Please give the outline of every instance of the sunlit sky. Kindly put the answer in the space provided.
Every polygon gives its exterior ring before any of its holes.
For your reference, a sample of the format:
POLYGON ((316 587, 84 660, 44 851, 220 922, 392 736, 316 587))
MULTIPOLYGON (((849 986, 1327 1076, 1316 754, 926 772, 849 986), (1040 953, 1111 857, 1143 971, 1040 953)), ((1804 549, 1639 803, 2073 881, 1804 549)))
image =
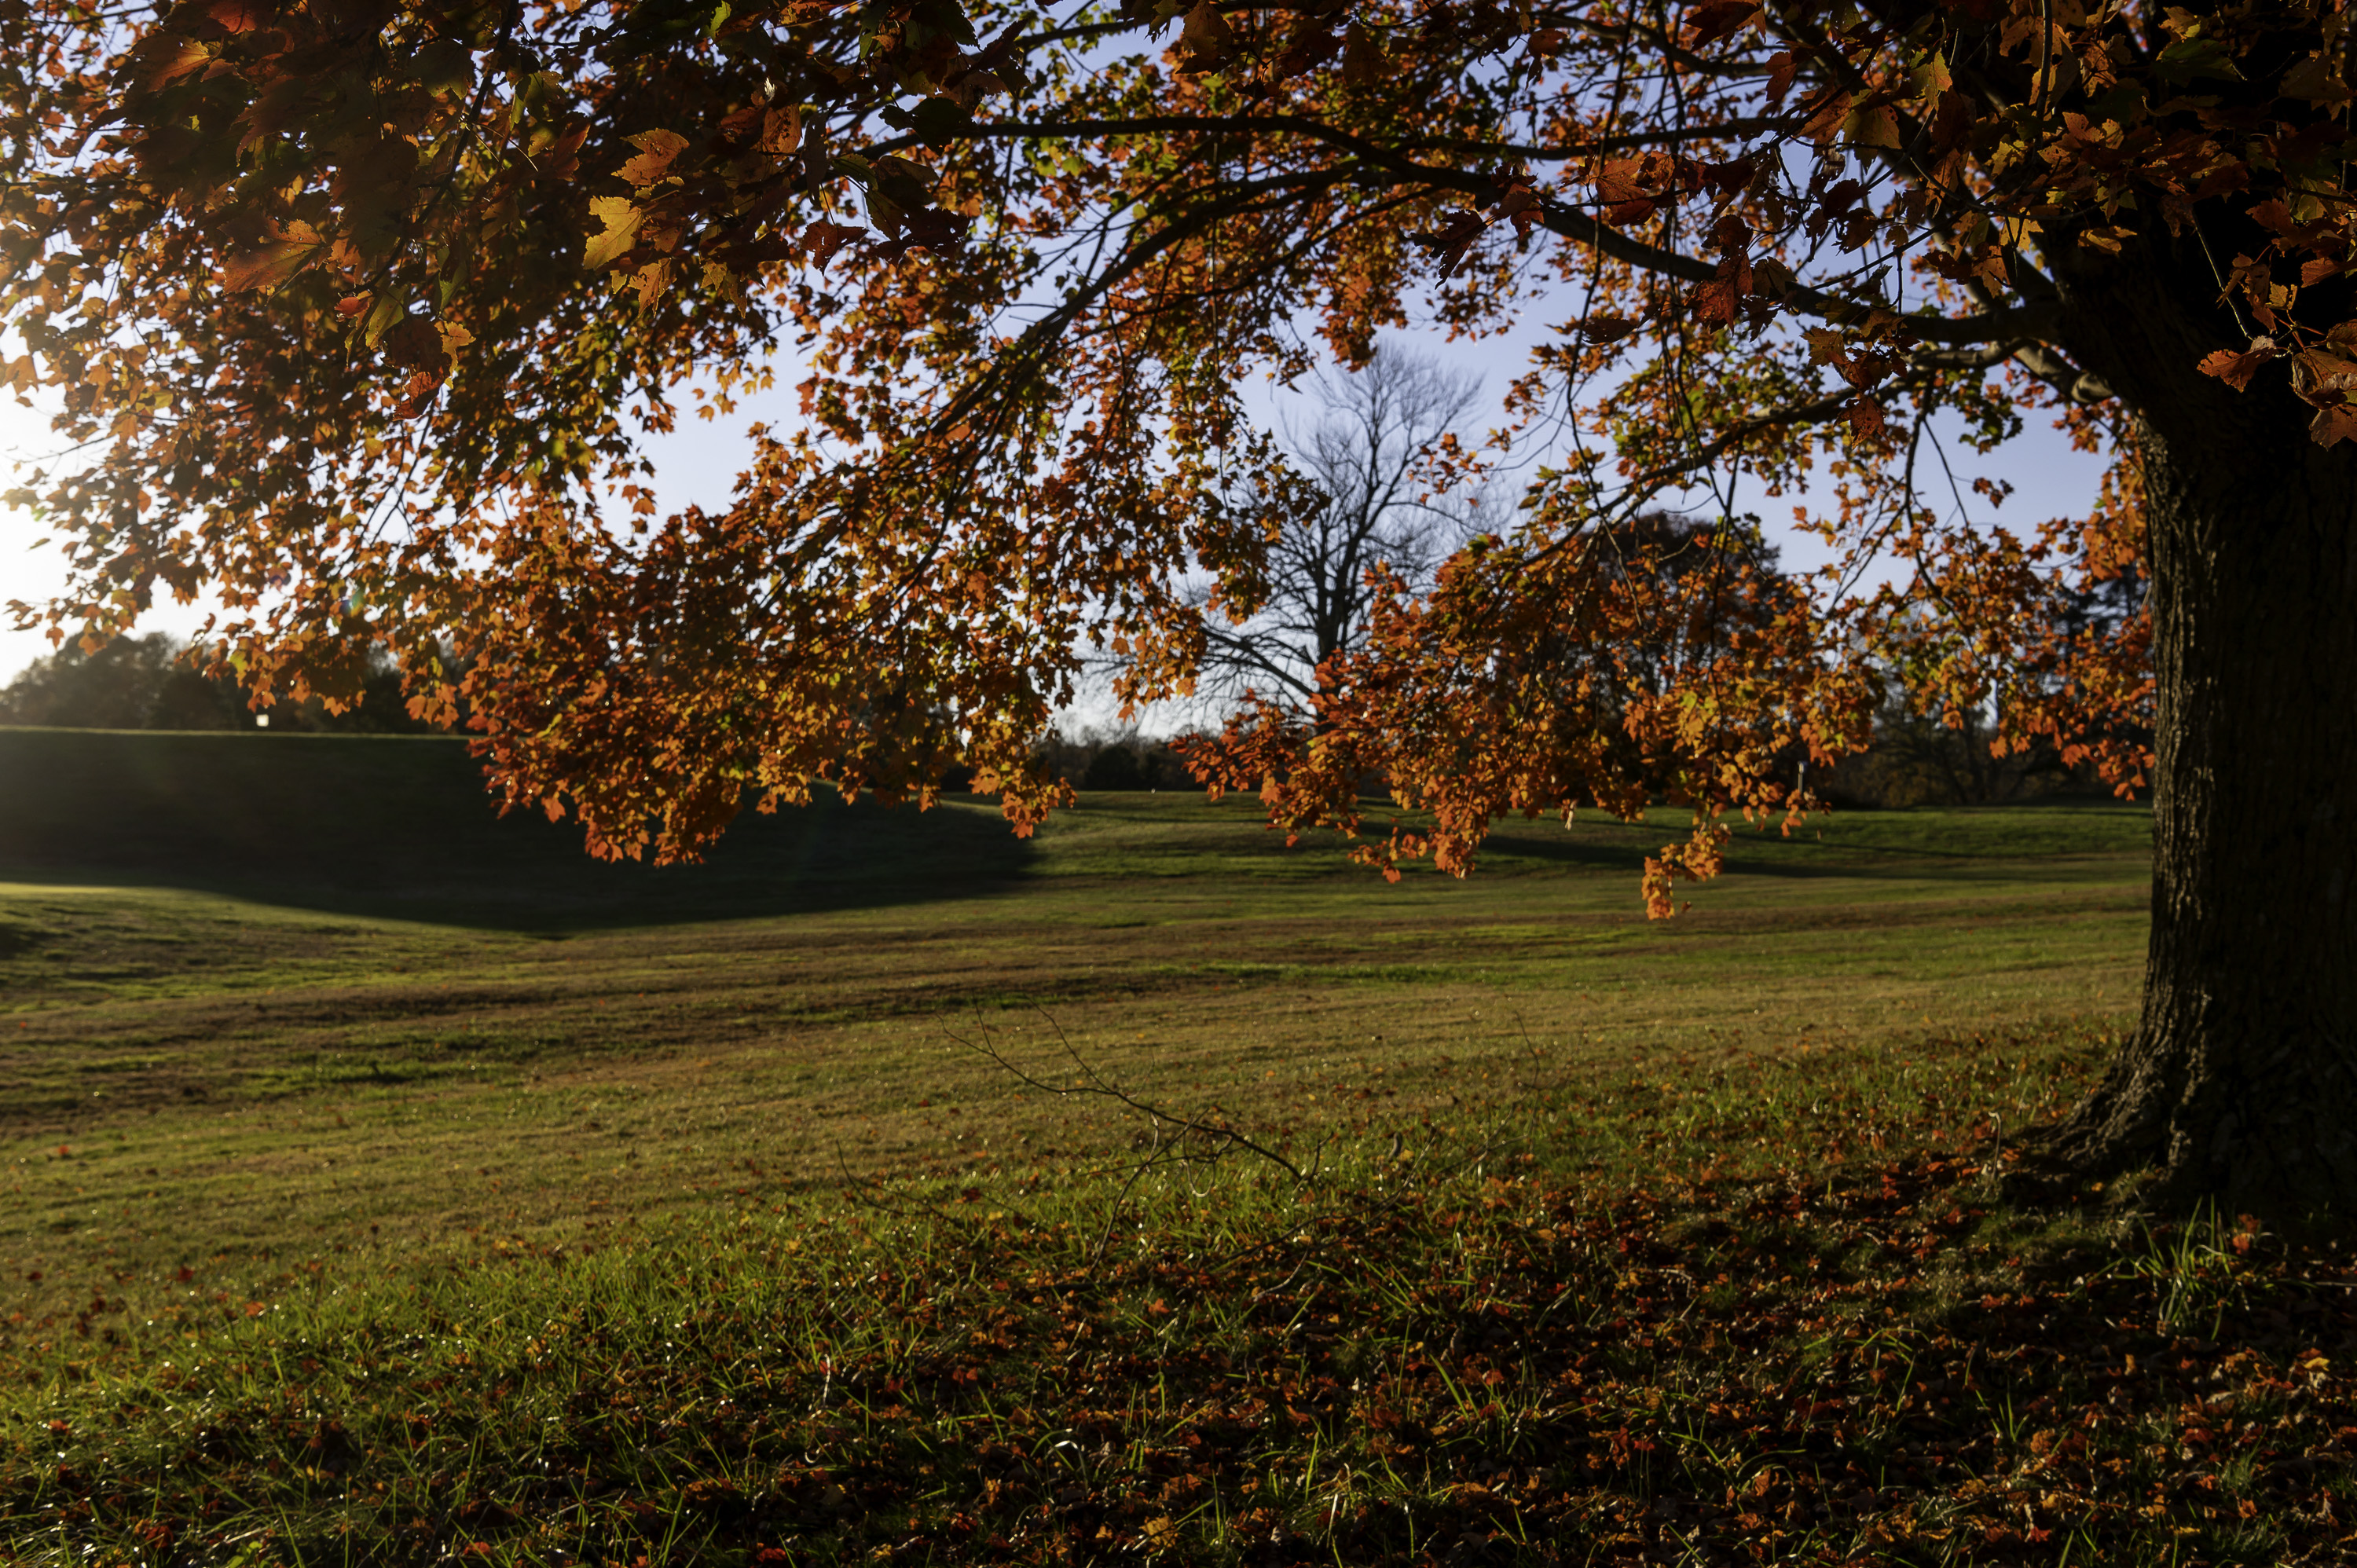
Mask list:
MULTIPOLYGON (((679 432, 654 444, 657 495, 667 510, 688 504, 725 505, 733 478, 743 465, 745 424, 759 414, 780 425, 791 420, 791 394, 781 391, 762 401, 766 405, 710 424, 688 419, 679 432)), ((2013 482, 2018 493, 2006 508, 2005 520, 2017 528, 2084 509, 2101 473, 2097 460, 2075 452, 2040 422, 2031 429, 1983 470, 2013 482)), ((0 605, 13 599, 41 601, 58 590, 62 574, 55 548, 34 549, 43 531, 27 513, 0 510, 0 605)), ((1524 366, 1528 345, 1543 330, 1534 326, 1508 338, 1458 344, 1401 333, 1394 340, 1447 366, 1480 375, 1493 398, 1524 366)), ((50 448, 45 419, 12 403, 0 403, 0 465, 28 462, 50 448)), ((49 650, 45 633, 12 630, 0 614, 0 684, 49 650)), ((1790 533, 1788 501, 1762 508, 1770 532, 1784 548, 1787 565, 1800 568, 1819 564, 1823 554, 1814 541, 1790 533)), ((138 629, 187 635, 203 623, 208 607, 161 605, 141 620, 138 629)), ((1308 392, 1266 391, 1266 413, 1286 413, 1298 427, 1315 417, 1308 392)))

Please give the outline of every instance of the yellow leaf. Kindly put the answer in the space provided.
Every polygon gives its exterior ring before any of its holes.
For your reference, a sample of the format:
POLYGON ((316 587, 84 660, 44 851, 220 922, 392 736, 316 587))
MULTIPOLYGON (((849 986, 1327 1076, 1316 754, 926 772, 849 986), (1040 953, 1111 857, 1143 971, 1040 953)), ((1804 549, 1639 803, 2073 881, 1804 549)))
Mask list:
POLYGON ((627 199, 608 197, 592 199, 590 212, 602 222, 603 231, 590 240, 584 254, 584 265, 594 271, 608 266, 633 247, 645 215, 627 199))
POLYGON ((1934 52, 1930 59, 1911 72, 1911 80, 1920 100, 1931 103, 1953 89, 1953 79, 1943 52, 1934 52))
POLYGON ((1888 105, 1854 110, 1845 120, 1842 132, 1844 140, 1854 145, 1898 148, 1901 144, 1895 113, 1888 105))
POLYGON ((640 268, 635 275, 640 308, 651 307, 668 285, 673 265, 669 260, 661 260, 640 268))

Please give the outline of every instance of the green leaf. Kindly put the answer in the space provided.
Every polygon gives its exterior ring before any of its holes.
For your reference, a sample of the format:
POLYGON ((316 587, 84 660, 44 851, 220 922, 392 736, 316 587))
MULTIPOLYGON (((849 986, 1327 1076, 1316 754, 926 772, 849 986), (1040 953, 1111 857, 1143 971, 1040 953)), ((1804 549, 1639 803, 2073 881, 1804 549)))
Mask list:
POLYGON ((363 340, 370 349, 377 348, 386 332, 405 316, 405 308, 393 294, 387 293, 378 296, 367 318, 363 330, 363 340))
POLYGON ((2243 79, 2225 43, 2212 39, 2187 39, 2168 46, 2155 59, 2155 73, 2169 82, 2182 83, 2203 78, 2239 81, 2243 79))
POLYGON ((474 70, 471 51, 459 40, 439 39, 425 47, 416 56, 414 66, 418 84, 435 95, 464 94, 474 85, 474 70))
POLYGON ((913 113, 911 128, 920 138, 931 145, 942 145, 969 131, 974 123, 972 114, 954 102, 943 97, 931 97, 920 103, 913 113))

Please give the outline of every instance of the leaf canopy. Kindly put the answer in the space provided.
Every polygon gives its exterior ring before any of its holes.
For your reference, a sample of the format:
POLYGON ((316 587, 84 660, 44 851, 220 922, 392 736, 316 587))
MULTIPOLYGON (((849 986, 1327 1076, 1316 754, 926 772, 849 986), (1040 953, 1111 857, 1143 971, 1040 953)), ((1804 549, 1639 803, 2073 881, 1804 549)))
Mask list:
POLYGON ((1211 778, 1261 788, 1282 822, 1352 827, 1370 772, 1435 824, 1367 852, 1464 866, 1496 814, 1691 801, 1697 830, 1655 875, 1710 870, 1723 815, 1793 805, 1793 760, 1856 746, 1893 661, 1954 707, 1997 702, 2007 745, 2046 735, 2126 780, 2143 760, 2125 726, 2151 699, 2142 618, 2087 631, 2072 596, 2141 569, 2138 441, 2217 396, 2281 394, 2327 446, 2357 433, 2345 14, 2336 4, 2201 10, 2064 0, 1797 4, 1318 0, 1286 5, 793 0, 187 0, 158 7, 0 0, 4 378, 88 450, 16 491, 72 542, 73 588, 45 613, 60 631, 108 636, 164 593, 219 596, 218 645, 265 694, 321 693, 339 645, 382 639, 414 663, 419 710, 449 712, 439 652, 455 644, 483 748, 510 800, 576 812, 602 854, 693 854, 748 794, 799 800, 816 781, 923 799, 963 763, 1024 830, 1062 796, 1028 753, 1094 643, 1126 650, 1125 698, 1186 693, 1211 614, 1249 615, 1265 592, 1266 544, 1297 486, 1243 389, 1368 360, 1387 328, 1492 334, 1534 310, 1560 319, 1480 443, 1439 460, 1456 481, 1534 457, 1514 530, 1475 541, 1426 595, 1391 585, 1366 649, 1328 667, 1314 714, 1263 703, 1196 754, 1211 778), (2093 514, 2009 530, 1941 472, 1943 441, 1985 451, 2046 417, 2116 462, 2093 514), (800 400, 791 428, 760 427, 726 506, 662 512, 644 444, 686 413, 726 418, 791 365, 800 400), (1795 506, 1838 561, 1807 593, 1766 577, 1742 542, 1755 505, 1795 506), (1628 519, 1697 496, 1725 521, 1718 543, 1665 560, 1628 519), (2101 313, 2142 290, 2173 303, 2169 342, 2131 354, 2101 313), (1869 558, 1905 564, 1888 587, 1857 587, 1869 558))

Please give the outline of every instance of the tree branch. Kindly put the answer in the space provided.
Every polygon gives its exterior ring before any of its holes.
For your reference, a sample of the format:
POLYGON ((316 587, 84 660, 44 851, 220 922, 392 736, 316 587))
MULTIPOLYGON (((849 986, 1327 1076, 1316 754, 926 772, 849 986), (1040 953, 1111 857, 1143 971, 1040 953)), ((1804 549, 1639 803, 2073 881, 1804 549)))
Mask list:
MULTIPOLYGON (((1719 270, 1711 263, 1645 243, 1609 227, 1595 216, 1550 199, 1540 199, 1541 220, 1549 231, 1590 246, 1608 256, 1649 273, 1695 283, 1717 282, 1719 270)), ((1948 345, 2017 343, 2044 338, 2057 327, 2059 311, 2042 303, 1957 317, 1902 313, 1896 317, 1921 341, 1948 345)), ((1838 323, 1857 322, 1889 306, 1849 299, 1798 283, 1783 291, 1782 301, 1804 313, 1838 323)), ((1494 190, 1494 182, 1485 182, 1485 189, 1494 190)))

